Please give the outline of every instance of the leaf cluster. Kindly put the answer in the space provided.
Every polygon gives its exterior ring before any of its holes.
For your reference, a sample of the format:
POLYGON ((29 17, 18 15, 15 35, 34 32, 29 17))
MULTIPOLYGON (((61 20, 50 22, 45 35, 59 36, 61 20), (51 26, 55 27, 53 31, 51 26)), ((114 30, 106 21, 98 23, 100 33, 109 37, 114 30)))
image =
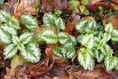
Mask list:
MULTIPOLYGON (((14 57, 18 52, 22 57, 23 55, 23 58, 30 62, 38 62, 40 59, 41 54, 40 52, 39 45, 34 41, 33 37, 33 33, 32 33, 27 30, 23 31, 23 32, 18 38, 17 31, 17 30, 21 29, 20 24, 18 19, 10 15, 11 14, 3 10, 0 10, 0 22, 1 20, 2 24, 0 24, 0 41, 5 44, 4 52, 5 58, 6 59, 14 57)), ((28 14, 23 14, 21 17, 21 23, 22 23, 31 31, 35 30, 38 26, 38 24, 36 18, 35 18, 32 16, 28 14)))
POLYGON ((84 46, 83 49, 82 47, 78 53, 78 60, 80 64, 80 65, 84 67, 84 69, 93 70, 95 63, 95 61, 99 62, 99 63, 103 61, 104 61, 104 62, 106 69, 106 70, 110 70, 115 68, 118 64, 118 58, 114 56, 113 55, 113 49, 108 45, 108 41, 112 40, 114 42, 118 42, 118 30, 113 29, 113 27, 111 23, 108 23, 105 27, 105 28, 104 30, 102 25, 97 24, 95 20, 85 19, 83 19, 79 21, 76 26, 76 30, 82 34, 77 37, 78 42, 84 46))

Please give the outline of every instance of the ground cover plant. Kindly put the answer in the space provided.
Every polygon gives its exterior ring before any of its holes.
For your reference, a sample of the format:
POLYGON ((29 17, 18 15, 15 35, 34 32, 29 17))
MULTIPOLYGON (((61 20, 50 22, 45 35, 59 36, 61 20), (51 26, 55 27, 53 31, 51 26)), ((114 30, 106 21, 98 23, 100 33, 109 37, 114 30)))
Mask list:
POLYGON ((118 2, 114 0, 1 0, 0 3, 0 72, 0 78, 3 79, 118 79, 118 22, 118 2))

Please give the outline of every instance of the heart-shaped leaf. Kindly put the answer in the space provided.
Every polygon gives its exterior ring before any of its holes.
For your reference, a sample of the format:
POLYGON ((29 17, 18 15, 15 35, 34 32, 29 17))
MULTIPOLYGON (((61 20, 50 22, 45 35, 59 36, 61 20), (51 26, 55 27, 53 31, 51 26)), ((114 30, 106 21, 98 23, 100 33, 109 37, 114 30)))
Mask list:
POLYGON ((23 44, 27 44, 33 40, 33 33, 28 32, 24 32, 24 33, 20 35, 20 40, 23 44))
POLYGON ((60 30, 64 30, 65 28, 65 24, 62 18, 58 18, 55 20, 55 24, 59 31, 60 30))
POLYGON ((95 63, 94 59, 92 58, 89 52, 90 52, 90 50, 83 48, 82 47, 78 53, 78 60, 81 66, 83 66, 85 70, 88 69, 89 70, 93 70, 95 63))
POLYGON ((23 14, 21 17, 21 23, 25 24, 28 29, 32 31, 36 29, 37 27, 38 29, 38 23, 35 17, 32 16, 28 14, 23 14))
POLYGON ((25 59, 30 62, 36 62, 34 63, 39 62, 41 55, 40 50, 38 44, 34 43, 30 43, 25 47, 27 48, 23 49, 19 52, 22 52, 20 53, 24 58, 25 59))
POLYGON ((11 57, 15 56, 18 50, 17 49, 16 45, 14 44, 7 44, 9 45, 5 45, 4 51, 5 59, 11 58, 11 57))
POLYGON ((118 64, 118 58, 114 56, 108 56, 106 57, 105 58, 105 62, 104 60, 105 66, 107 71, 111 70, 117 66, 118 64))
POLYGON ((56 33, 55 35, 53 31, 49 29, 46 29, 44 30, 40 33, 41 34, 37 36, 37 41, 44 41, 49 44, 56 44, 57 42, 57 37, 56 33))
POLYGON ((49 13, 45 13, 43 17, 43 21, 44 25, 48 27, 52 27, 55 23, 56 16, 50 12, 49 13))
POLYGON ((75 48, 71 47, 67 47, 61 46, 63 47, 57 47, 52 50, 53 53, 57 56, 61 58, 68 59, 66 58, 71 59, 75 54, 75 48))

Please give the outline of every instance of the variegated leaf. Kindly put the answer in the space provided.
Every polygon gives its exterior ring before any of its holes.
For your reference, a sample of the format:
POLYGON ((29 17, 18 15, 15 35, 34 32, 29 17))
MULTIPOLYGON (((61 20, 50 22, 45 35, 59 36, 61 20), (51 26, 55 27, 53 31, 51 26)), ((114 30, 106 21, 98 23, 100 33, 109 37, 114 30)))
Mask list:
POLYGON ((58 32, 57 38, 58 36, 58 41, 63 45, 68 42, 69 38, 69 35, 68 34, 64 32, 60 32, 59 34, 58 32))
POLYGON ((1 29, 0 30, 0 41, 5 44, 7 44, 11 43, 11 35, 1 29))
POLYGON ((11 18, 11 17, 10 13, 4 10, 0 10, 0 21, 2 22, 6 22, 10 20, 11 18))
POLYGON ((57 42, 57 37, 56 33, 55 35, 53 31, 49 29, 46 29, 44 30, 40 33, 41 34, 37 36, 37 40, 40 41, 44 41, 49 44, 56 44, 57 42))
POLYGON ((64 30, 65 28, 65 24, 62 18, 59 18, 55 20, 55 24, 59 31, 60 30, 64 30))
POLYGON ((9 26, 6 24, 2 24, 0 25, 0 29, 1 29, 6 32, 12 35, 17 35, 17 31, 13 28, 9 26))
POLYGON ((4 53, 5 57, 5 59, 11 58, 11 57, 15 56, 18 50, 17 51, 17 46, 14 44, 7 44, 9 45, 5 45, 4 53))
POLYGON ((25 59, 30 62, 36 62, 34 63, 39 62, 41 56, 40 49, 38 45, 39 44, 33 43, 29 43, 26 47, 26 48, 21 50, 21 54, 24 58, 25 59))
POLYGON ((89 70, 93 70, 95 63, 94 59, 92 58, 89 52, 90 52, 90 50, 83 48, 82 47, 78 53, 78 60, 81 66, 83 66, 85 70, 88 69, 89 70))
POLYGON ((57 56, 61 58, 68 59, 66 58, 71 59, 75 54, 75 48, 71 47, 67 47, 61 46, 63 47, 57 47, 52 50, 53 53, 57 56))
POLYGON ((24 32, 24 33, 20 35, 20 40, 23 44, 27 44, 33 40, 33 33, 28 32, 24 32))
POLYGON ((20 29, 21 29, 18 19, 14 17, 13 16, 10 20, 10 21, 7 22, 8 26, 9 26, 17 30, 20 29))
POLYGON ((34 29, 38 28, 38 23, 35 17, 32 16, 28 14, 23 14, 21 17, 21 22, 26 25, 26 27, 30 30, 36 30, 34 29))

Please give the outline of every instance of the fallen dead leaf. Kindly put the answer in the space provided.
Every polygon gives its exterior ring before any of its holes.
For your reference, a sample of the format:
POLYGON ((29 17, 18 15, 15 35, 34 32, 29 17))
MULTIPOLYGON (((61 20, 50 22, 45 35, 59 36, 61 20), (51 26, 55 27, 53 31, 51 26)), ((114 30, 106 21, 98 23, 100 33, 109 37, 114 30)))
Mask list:
POLYGON ((16 2, 16 4, 14 6, 15 9, 17 7, 17 11, 23 13, 28 13, 34 15, 37 13, 36 5, 35 0, 20 0, 20 3, 18 3, 18 7, 16 2))

